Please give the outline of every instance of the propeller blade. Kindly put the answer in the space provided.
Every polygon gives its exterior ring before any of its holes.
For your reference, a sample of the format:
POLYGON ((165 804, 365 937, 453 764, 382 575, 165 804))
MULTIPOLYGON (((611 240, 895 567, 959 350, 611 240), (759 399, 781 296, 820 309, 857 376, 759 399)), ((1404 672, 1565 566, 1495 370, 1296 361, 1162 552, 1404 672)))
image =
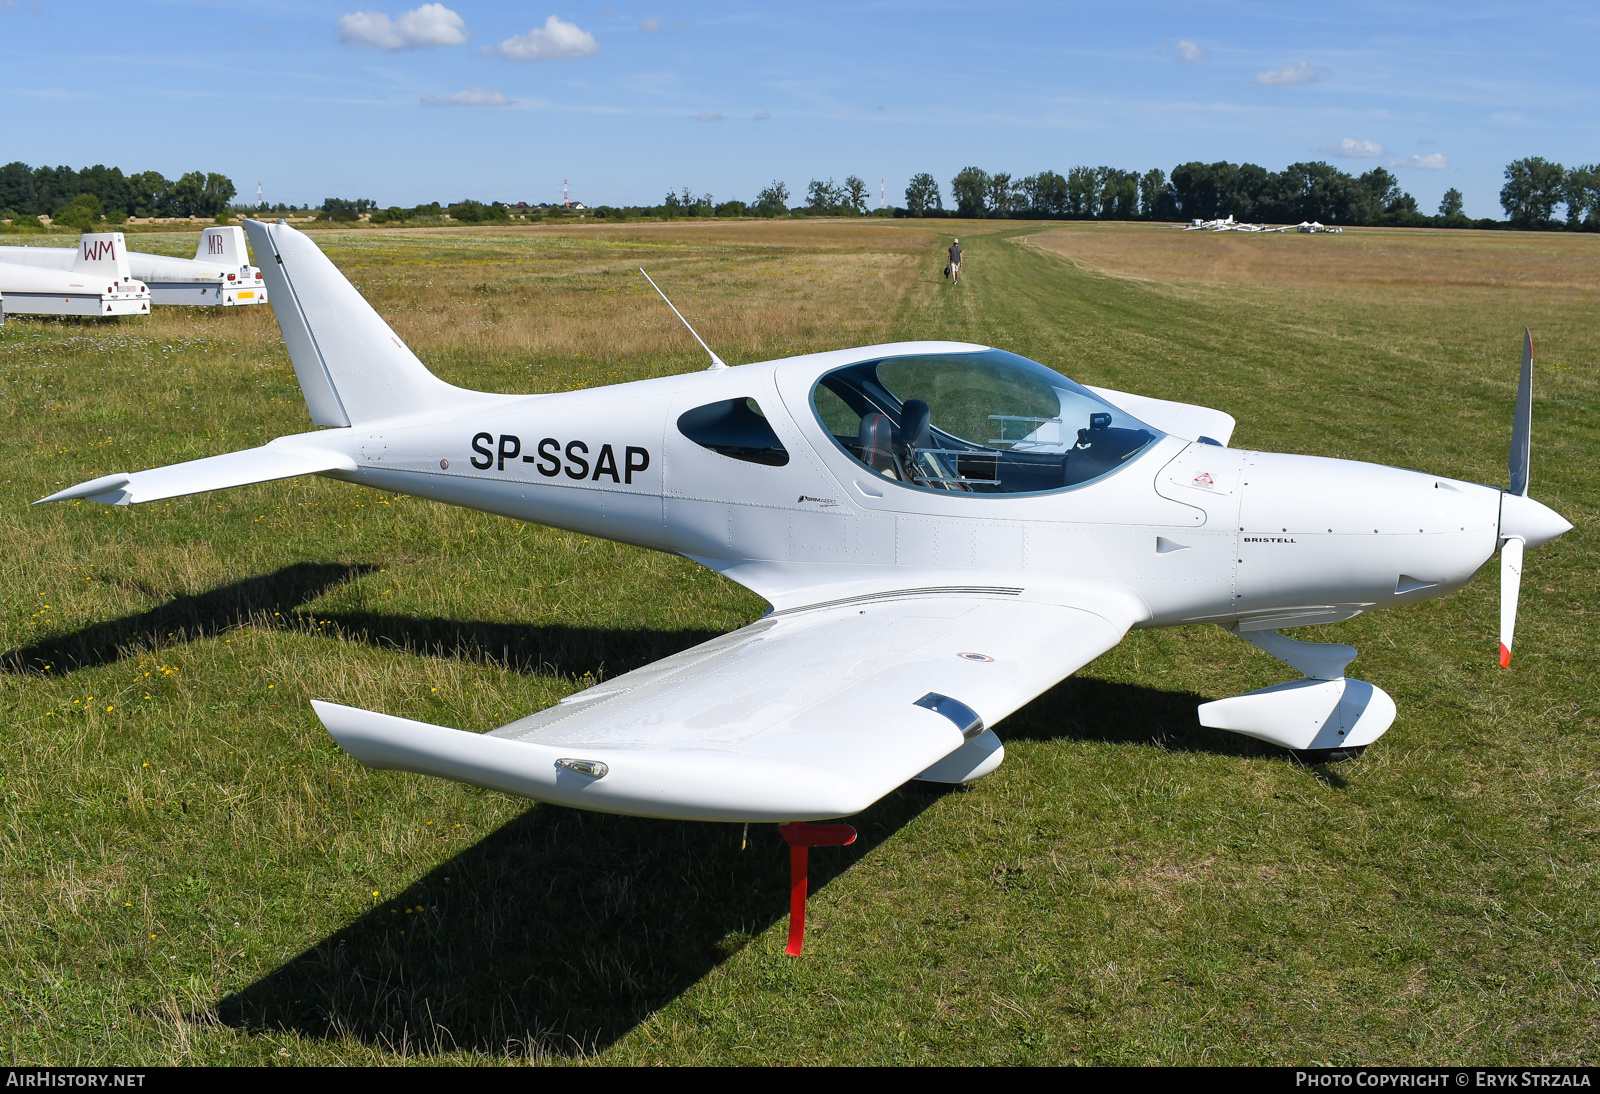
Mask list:
POLYGON ((1507 538, 1501 549, 1500 666, 1509 667, 1517 611, 1523 562, 1524 542, 1519 538, 1507 538))
POLYGON ((1533 349, 1530 330, 1525 327, 1525 347, 1516 401, 1509 464, 1509 493, 1526 497, 1528 491, 1530 446, 1531 442, 1531 388, 1533 349))

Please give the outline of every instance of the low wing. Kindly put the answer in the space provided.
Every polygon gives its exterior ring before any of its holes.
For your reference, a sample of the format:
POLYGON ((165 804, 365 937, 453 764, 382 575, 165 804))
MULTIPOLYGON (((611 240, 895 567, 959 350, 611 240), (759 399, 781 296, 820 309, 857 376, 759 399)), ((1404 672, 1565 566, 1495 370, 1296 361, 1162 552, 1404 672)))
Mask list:
MULTIPOLYGON (((302 475, 336 470, 355 471, 357 467, 351 455, 296 437, 278 439, 264 446, 139 472, 110 474, 66 489, 39 500, 34 504, 83 498, 107 504, 127 505, 302 475)), ((309 435, 326 439, 327 433, 309 435)))
POLYGON ((547 710, 480 735, 317 701, 314 708, 341 747, 365 764, 440 776, 560 804, 606 812, 666 818, 733 821, 792 821, 851 815, 925 770, 1119 641, 1130 623, 1077 608, 1022 599, 1020 590, 996 590, 996 595, 920 590, 901 599, 877 598, 772 614, 750 626, 571 696, 547 710))

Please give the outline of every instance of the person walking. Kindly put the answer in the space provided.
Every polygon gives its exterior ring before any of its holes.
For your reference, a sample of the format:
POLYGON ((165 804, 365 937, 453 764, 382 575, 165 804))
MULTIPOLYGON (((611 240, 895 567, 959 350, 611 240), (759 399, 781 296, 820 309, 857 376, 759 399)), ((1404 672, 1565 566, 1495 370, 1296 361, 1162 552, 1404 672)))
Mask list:
POLYGON ((962 256, 962 251, 957 237, 948 250, 950 279, 953 285, 958 283, 962 256))

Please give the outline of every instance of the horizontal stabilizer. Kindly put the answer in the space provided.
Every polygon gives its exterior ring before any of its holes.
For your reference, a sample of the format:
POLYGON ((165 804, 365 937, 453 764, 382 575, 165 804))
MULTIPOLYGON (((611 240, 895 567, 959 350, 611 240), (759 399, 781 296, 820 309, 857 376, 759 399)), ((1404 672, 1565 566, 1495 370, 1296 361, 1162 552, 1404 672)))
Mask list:
POLYGON ((66 489, 39 500, 36 504, 82 498, 107 504, 127 505, 333 470, 356 471, 356 464, 350 455, 320 447, 290 443, 298 439, 290 437, 274 441, 265 446, 139 472, 110 474, 66 489))

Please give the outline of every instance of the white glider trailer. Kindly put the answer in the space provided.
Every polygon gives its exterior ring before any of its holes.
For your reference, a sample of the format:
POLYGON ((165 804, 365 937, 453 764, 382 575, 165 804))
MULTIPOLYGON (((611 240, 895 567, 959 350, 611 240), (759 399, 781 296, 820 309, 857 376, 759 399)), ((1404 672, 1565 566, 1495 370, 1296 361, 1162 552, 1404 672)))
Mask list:
POLYGON ((203 229, 194 260, 139 253, 130 254, 130 265, 136 275, 150 286, 153 302, 159 305, 238 306, 268 303, 267 290, 259 269, 249 264, 244 231, 238 225, 203 229))
MULTIPOLYGON (((259 270, 249 264, 243 229, 236 226, 206 228, 202 231, 194 260, 137 252, 127 252, 128 267, 133 277, 149 286, 150 302, 159 305, 232 306, 268 303, 267 291, 259 270)), ((9 246, 0 248, 0 262, 66 270, 71 268, 78 252, 64 248, 9 246)), ((109 237, 85 235, 84 240, 109 237)))
POLYGON ((97 316, 148 315, 153 298, 148 287, 131 274, 122 233, 85 234, 76 249, 7 247, 0 249, 0 314, 27 314, 97 316), (17 261, 11 254, 28 251, 47 257, 47 261, 17 261), (63 265, 57 255, 45 252, 58 252, 67 259, 63 265))

